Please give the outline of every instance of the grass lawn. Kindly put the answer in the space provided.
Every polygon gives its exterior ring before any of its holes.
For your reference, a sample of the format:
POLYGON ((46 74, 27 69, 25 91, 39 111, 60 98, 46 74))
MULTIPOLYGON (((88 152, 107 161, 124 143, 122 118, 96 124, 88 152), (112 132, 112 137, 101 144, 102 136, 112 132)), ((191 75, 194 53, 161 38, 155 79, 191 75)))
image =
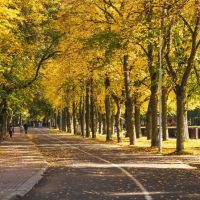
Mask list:
MULTIPOLYGON (((146 139, 146 137, 142 137, 136 140, 136 145, 130 146, 129 143, 129 138, 123 138, 122 143, 118 145, 123 146, 124 146, 132 148, 136 151, 143 152, 158 153, 158 148, 151 148, 151 141, 146 139)), ((187 154, 191 154, 200 155, 200 139, 190 139, 185 142, 185 153, 187 154)), ((172 138, 168 139, 170 140, 164 141, 163 142, 163 154, 171 154, 175 152, 176 148, 176 139, 172 138)), ((105 142, 106 140, 106 136, 104 135, 97 134, 97 138, 95 140, 102 142, 105 142)), ((117 139, 115 134, 112 138, 113 138, 113 141, 111 143, 117 144, 117 139)))
MULTIPOLYGON (((136 139, 136 145, 129 145, 129 138, 127 138, 123 137, 122 142, 123 143, 117 144, 117 137, 115 133, 112 137, 112 141, 106 142, 106 135, 98 134, 96 134, 96 138, 95 139, 89 138, 89 140, 104 143, 116 144, 117 145, 127 147, 133 149, 134 152, 146 152, 154 154, 158 153, 158 148, 152 148, 151 145, 151 141, 146 139, 146 137, 142 137, 138 139, 136 139)), ((185 141, 185 149, 184 153, 187 154, 196 155, 200 155, 200 139, 192 139, 185 141)), ((176 148, 176 139, 174 138, 170 138, 169 140, 165 141, 163 141, 163 154, 165 155, 172 154, 175 152, 176 148)), ((58 132, 58 130, 52 129, 50 130, 57 132, 58 132)))

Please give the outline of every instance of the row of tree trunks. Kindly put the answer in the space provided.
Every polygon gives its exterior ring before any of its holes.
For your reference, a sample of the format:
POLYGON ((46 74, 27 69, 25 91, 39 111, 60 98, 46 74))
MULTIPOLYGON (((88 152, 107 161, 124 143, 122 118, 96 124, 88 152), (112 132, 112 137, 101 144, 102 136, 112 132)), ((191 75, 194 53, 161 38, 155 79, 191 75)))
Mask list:
MULTIPOLYGON (((98 120, 99 132, 100 133, 107 134, 108 132, 106 114, 97 113, 95 107, 92 96, 93 92, 91 88, 90 103, 90 117, 89 121, 90 129, 94 131, 93 132, 92 135, 94 139, 96 137, 97 127, 97 122, 98 120), (102 130, 103 127, 103 132, 102 130)), ((114 123, 115 125, 117 134, 117 138, 118 142, 121 142, 122 138, 121 139, 122 125, 120 124, 121 108, 124 102, 121 102, 119 97, 115 95, 112 95, 112 99, 113 98, 117 108, 117 113, 116 111, 115 117, 112 113, 111 117, 108 109, 107 114, 109 114, 109 125, 110 127, 109 132, 111 138, 113 131, 114 133, 114 123)), ((62 121, 61 125, 62 127, 62 131, 72 132, 71 131, 71 123, 73 119, 73 134, 77 134, 78 130, 77 129, 77 107, 74 101, 74 103, 73 103, 72 118, 67 106, 66 108, 62 110, 62 121), (66 129, 67 126, 67 131, 66 129)), ((166 88, 163 88, 163 94, 162 98, 163 107, 162 105, 163 113, 162 117, 163 121, 163 139, 167 141, 167 96, 168 96, 166 88)), ((136 134, 137 138, 141 137, 142 133, 141 132, 140 107, 140 105, 137 98, 135 97, 134 103, 135 107, 135 117, 136 134)), ((84 97, 81 97, 81 101, 79 107, 79 122, 81 129, 81 133, 83 137, 85 134, 85 124, 84 122, 86 117, 85 110, 85 102, 84 97)), ((148 121, 148 119, 151 120, 152 115, 149 115, 149 112, 151 112, 151 104, 149 104, 149 108, 147 114, 147 123, 148 121)), ((146 130, 148 131, 152 129, 148 127, 152 126, 152 122, 148 123, 147 124, 147 128, 146 130)), ((59 123, 60 121, 60 117, 58 121, 59 123)))
MULTIPOLYGON (((92 133, 92 138, 96 138, 97 126, 97 112, 95 108, 95 103, 93 91, 93 79, 91 75, 87 80, 86 83, 85 95, 82 96, 79 107, 79 124, 80 122, 82 136, 90 137, 90 130, 92 133)), ((126 99, 125 103, 126 111, 126 119, 125 121, 127 134, 130 138, 130 145, 135 144, 136 134, 137 131, 137 137, 141 137, 140 113, 140 107, 136 102, 136 112, 134 112, 134 99, 131 93, 130 86, 130 67, 128 64, 128 55, 124 55, 124 82, 126 94, 126 99), (135 132, 135 125, 134 118, 136 118, 137 127, 135 132)), ((122 138, 121 139, 122 126, 120 123, 121 110, 122 104, 119 99, 114 99, 117 107, 117 111, 114 116, 111 110, 111 95, 108 91, 110 84, 109 76, 106 73, 105 80, 105 87, 106 91, 105 104, 105 114, 98 114, 99 128, 99 133, 106 134, 106 140, 108 141, 112 139, 112 135, 114 132, 114 123, 116 127, 117 135, 118 142, 121 142, 122 138)), ((68 108, 65 108, 62 114, 62 130, 66 132, 65 127, 67 127, 67 132, 71 132, 71 116, 68 108)), ((76 125, 76 118, 77 112, 73 103, 73 111, 72 116, 73 114, 74 133, 77 134, 76 125)))
MULTIPOLYGON (((130 70, 128 64, 128 55, 124 55, 124 82, 126 94, 126 100, 125 104, 126 110, 126 126, 127 134, 130 138, 130 144, 135 144, 135 138, 137 135, 137 138, 141 137, 141 128, 140 109, 140 105, 137 97, 133 98, 130 91, 130 70), (135 124, 135 130, 133 129, 135 124)), ((97 113, 95 107, 93 92, 93 80, 91 76, 87 81, 86 86, 86 96, 81 97, 81 100, 79 108, 79 116, 82 136, 84 137, 86 132, 86 137, 90 137, 90 129, 92 133, 92 138, 96 138, 97 126, 97 113)), ((106 139, 107 141, 111 140, 115 121, 118 142, 121 142, 121 138, 120 133, 121 133, 120 122, 121 108, 122 104, 119 99, 117 100, 114 98, 117 107, 117 111, 115 115, 111 114, 111 97, 109 93, 107 93, 105 99, 105 104, 106 114, 98 114, 99 129, 99 133, 106 134, 106 139), (101 129, 103 124, 103 130, 101 129)), ((151 95, 148 108, 147 117, 147 127, 146 125, 147 137, 148 139, 152 139, 152 146, 158 146, 158 139, 157 116, 157 102, 158 104, 157 91, 158 87, 157 82, 157 71, 152 69, 152 63, 150 63, 150 71, 152 84, 151 89, 151 95)), ((167 138, 167 101, 167 91, 166 92, 163 87, 163 94, 162 98, 163 106, 162 105, 163 111, 162 119, 163 123, 163 137, 165 141, 167 138)), ((71 115, 68 108, 64 109, 62 115, 62 128, 65 132, 65 127, 67 126, 67 132, 71 132, 71 115), (66 120, 67 118, 67 124, 65 125, 66 120), (66 118, 64 116, 68 116, 66 118)), ((75 108, 75 104, 73 104, 73 129, 75 134, 77 134, 77 109, 75 108)), ((109 76, 106 74, 105 82, 105 86, 106 90, 109 88, 110 84, 109 76)), ((149 50, 152 56, 151 48, 149 50)))
MULTIPOLYGON (((121 137, 122 125, 120 124, 120 120, 122 103, 119 97, 112 95, 117 107, 117 111, 115 117, 112 114, 110 124, 110 134, 114 132, 113 128, 111 127, 114 127, 114 121, 117 133, 117 138, 118 142, 121 142, 121 137)), ((168 139, 167 130, 167 96, 168 96, 166 88, 163 88, 162 103, 162 108, 163 134, 163 139, 164 141, 168 139)), ((137 138, 141 137, 142 133, 141 132, 140 108, 140 106, 137 102, 137 99, 135 97, 135 118, 136 134, 137 138)), ((62 130, 66 132, 66 126, 70 127, 71 129, 71 118, 71 114, 69 113, 70 117, 68 121, 67 118, 68 109, 66 107, 62 112, 62 130)), ((99 133, 102 133, 102 124, 103 126, 103 133, 106 134, 108 130, 107 127, 106 119, 105 114, 100 114, 99 112, 98 117, 99 133)), ((97 126, 97 115, 95 115, 94 105, 90 103, 91 111, 91 119, 94 118, 94 122, 90 121, 91 129, 91 130, 95 130, 94 131, 95 136, 92 138, 96 138, 97 126)), ((83 117, 84 109, 85 109, 84 104, 85 100, 81 102, 79 109, 81 132, 83 136, 84 134, 84 123, 85 117, 83 117)), ((72 111, 73 117, 73 130, 74 134, 77 134, 77 111, 75 103, 73 103, 73 113, 72 111)), ((151 130, 151 128, 147 128, 153 125, 150 123, 148 123, 147 124, 146 130, 151 130)), ((151 115, 148 115, 149 110, 147 113, 147 122, 148 122, 148 119, 151 120, 151 115)), ((93 101, 90 97, 90 99, 91 103, 93 101)), ((68 128, 68 132, 72 130, 68 128)))
MULTIPOLYGON (((165 142, 168 138, 168 133, 167 116, 167 101, 169 92, 167 88, 165 87, 163 87, 162 90, 162 127, 163 139, 165 142)), ((151 99, 150 99, 148 107, 148 110, 146 114, 146 128, 147 138, 149 141, 152 137, 152 112, 151 114, 152 106, 151 99)), ((158 128, 155 129, 158 130, 158 128)), ((154 126, 155 128, 155 125, 154 126)), ((157 136, 156 137, 157 139, 157 136)))
POLYGON ((84 94, 81 98, 79 106, 79 122, 81 129, 81 133, 83 137, 90 137, 90 132, 92 132, 92 138, 96 138, 97 126, 97 112, 95 106, 95 101, 93 91, 93 80, 92 75, 91 77, 87 79, 85 92, 86 90, 86 94, 84 97, 84 94))
POLYGON ((70 112, 69 111, 68 107, 65 107, 65 108, 61 110, 56 112, 53 116, 53 120, 51 121, 53 121, 52 125, 56 128, 59 128, 59 130, 64 131, 68 131, 66 132, 70 133, 72 132, 71 125, 71 119, 72 117, 70 112))

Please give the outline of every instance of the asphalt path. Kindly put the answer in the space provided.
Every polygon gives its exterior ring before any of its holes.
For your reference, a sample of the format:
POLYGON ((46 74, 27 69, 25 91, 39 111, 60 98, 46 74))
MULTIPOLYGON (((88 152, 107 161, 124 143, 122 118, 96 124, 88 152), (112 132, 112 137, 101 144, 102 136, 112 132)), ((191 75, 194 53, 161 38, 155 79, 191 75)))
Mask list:
POLYGON ((188 200, 192 199, 200 200, 200 174, 198 157, 192 156, 172 156, 150 155, 146 153, 134 153, 132 149, 121 147, 117 145, 99 143, 89 140, 83 140, 82 138, 60 133, 51 132, 47 129, 33 129, 28 133, 29 137, 43 154, 48 163, 49 167, 42 180, 26 195, 20 198, 22 200, 107 200, 132 200, 136 199, 141 200, 160 200, 158 199, 175 200, 181 199, 188 200))

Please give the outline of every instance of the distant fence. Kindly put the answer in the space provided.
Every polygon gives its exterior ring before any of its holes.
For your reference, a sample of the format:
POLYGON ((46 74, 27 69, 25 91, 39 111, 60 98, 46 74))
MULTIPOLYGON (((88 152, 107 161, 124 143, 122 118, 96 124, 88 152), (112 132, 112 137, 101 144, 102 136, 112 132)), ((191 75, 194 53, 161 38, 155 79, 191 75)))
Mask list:
MULTIPOLYGON (((192 139, 199 139, 200 137, 200 126, 193 126, 189 127, 191 126, 188 127, 189 133, 189 138, 192 139)), ((176 131, 177 133, 176 128, 177 127, 168 127, 168 134, 170 138, 175 138, 176 136, 176 131)), ((145 127, 140 128, 142 129, 142 135, 144 136, 148 135, 146 133, 146 127, 145 127)))

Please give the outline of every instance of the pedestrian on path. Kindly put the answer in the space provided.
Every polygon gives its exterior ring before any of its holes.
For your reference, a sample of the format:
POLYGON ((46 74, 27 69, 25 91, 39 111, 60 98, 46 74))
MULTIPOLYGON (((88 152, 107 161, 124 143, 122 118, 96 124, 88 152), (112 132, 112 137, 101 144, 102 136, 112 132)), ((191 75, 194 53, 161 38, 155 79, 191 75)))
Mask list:
POLYGON ((14 132, 14 128, 12 124, 10 124, 9 127, 9 133, 11 139, 14 132))
POLYGON ((24 130, 22 125, 20 125, 20 133, 23 133, 23 129, 24 130))
POLYGON ((26 123, 23 125, 24 127, 25 134, 27 134, 28 128, 28 124, 26 123))

